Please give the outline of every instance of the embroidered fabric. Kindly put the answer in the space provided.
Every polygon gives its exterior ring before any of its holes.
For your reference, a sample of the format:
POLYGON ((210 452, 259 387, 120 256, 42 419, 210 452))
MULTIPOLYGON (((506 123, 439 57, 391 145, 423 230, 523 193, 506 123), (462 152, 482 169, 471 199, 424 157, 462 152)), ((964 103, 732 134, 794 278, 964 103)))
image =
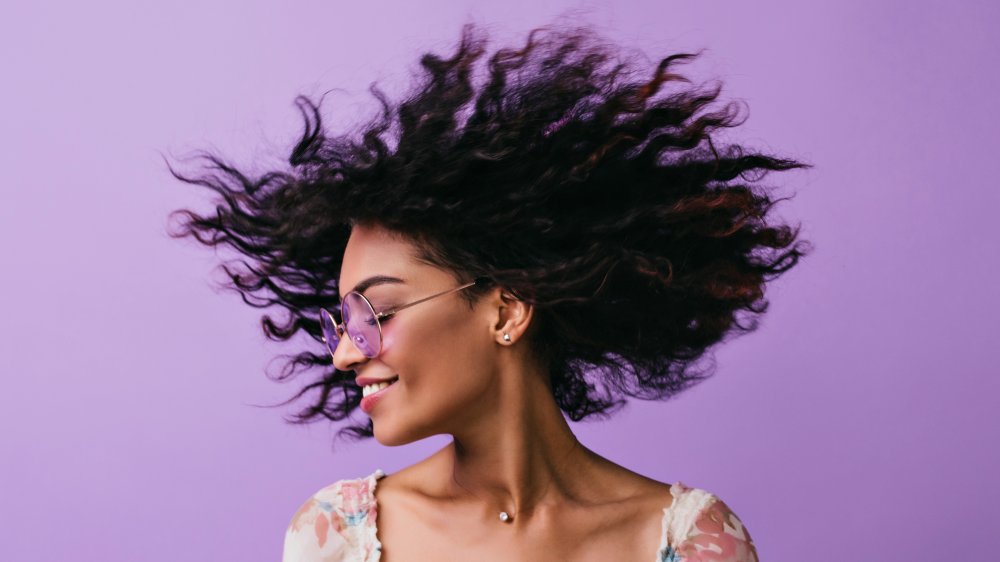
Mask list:
MULTIPOLYGON (((285 534, 282 562, 379 562, 382 546, 377 536, 377 504, 374 493, 379 479, 386 475, 379 469, 366 477, 341 480, 321 489, 303 503, 293 516, 285 534)), ((742 523, 723 501, 712 493, 677 482, 671 485, 672 504, 663 510, 661 538, 654 562, 759 562, 751 537, 742 523)))

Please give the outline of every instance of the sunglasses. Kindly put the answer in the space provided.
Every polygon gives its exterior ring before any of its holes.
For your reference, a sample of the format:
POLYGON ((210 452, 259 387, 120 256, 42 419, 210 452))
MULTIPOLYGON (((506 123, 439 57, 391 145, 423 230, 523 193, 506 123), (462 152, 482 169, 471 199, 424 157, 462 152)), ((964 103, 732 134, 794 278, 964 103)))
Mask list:
POLYGON ((346 333, 355 347, 367 358, 374 358, 380 354, 382 343, 382 331, 380 321, 391 317, 402 310, 429 300, 465 289, 485 280, 483 277, 464 285, 377 313, 372 304, 363 294, 353 291, 345 295, 340 306, 342 321, 338 323, 328 309, 320 309, 320 321, 322 337, 332 357, 343 334, 346 333))

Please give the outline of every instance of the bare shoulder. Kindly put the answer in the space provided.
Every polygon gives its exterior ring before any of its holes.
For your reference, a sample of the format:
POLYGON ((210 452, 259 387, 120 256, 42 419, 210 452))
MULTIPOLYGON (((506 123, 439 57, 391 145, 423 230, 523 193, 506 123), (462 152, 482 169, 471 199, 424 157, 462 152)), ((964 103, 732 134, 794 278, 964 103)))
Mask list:
POLYGON ((659 545, 661 537, 665 512, 672 507, 674 499, 671 489, 672 485, 637 474, 638 479, 637 486, 640 491, 638 503, 641 507, 641 511, 645 516, 644 522, 645 526, 642 532, 642 544, 652 544, 659 545))
POLYGON ((657 523, 662 516, 664 510, 669 508, 673 502, 673 496, 671 492, 671 485, 633 472, 625 468, 615 477, 603 482, 594 484, 617 491, 608 498, 608 505, 619 505, 623 513, 631 513, 657 523))
POLYGON ((645 500, 661 509, 667 508, 672 504, 673 498, 671 491, 672 484, 659 481, 626 469, 629 474, 629 478, 636 492, 636 498, 639 502, 645 500))
POLYGON ((440 451, 414 464, 385 475, 379 482, 376 492, 377 498, 396 499, 401 497, 427 495, 429 486, 438 479, 440 472, 439 465, 440 451))
POLYGON ((659 511, 672 505, 673 497, 671 490, 671 484, 659 481, 643 475, 594 453, 589 452, 599 468, 595 474, 595 479, 600 481, 595 483, 609 490, 618 490, 626 502, 639 507, 646 506, 659 511))
POLYGON ((436 488, 435 483, 440 480, 439 452, 412 465, 385 475, 380 480, 374 491, 379 510, 378 527, 380 532, 384 531, 387 535, 391 532, 397 535, 405 533, 405 529, 415 529, 416 525, 396 525, 397 522, 412 521, 422 521, 427 524, 433 524, 442 517, 440 510, 436 508, 434 500, 436 488))
POLYGON ((660 542, 664 510, 672 505, 671 485, 646 476, 614 462, 585 447, 589 459, 585 464, 585 474, 574 491, 579 508, 576 513, 570 515, 574 521, 572 527, 586 530, 587 534, 603 545, 614 545, 622 559, 639 559, 652 556, 660 542))

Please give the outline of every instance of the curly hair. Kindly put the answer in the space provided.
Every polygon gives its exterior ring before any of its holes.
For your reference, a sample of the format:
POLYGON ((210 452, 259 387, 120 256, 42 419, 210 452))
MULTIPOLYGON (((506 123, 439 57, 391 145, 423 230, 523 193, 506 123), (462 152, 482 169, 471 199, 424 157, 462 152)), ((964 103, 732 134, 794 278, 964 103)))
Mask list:
MULTIPOLYGON (((461 280, 485 278, 536 308, 530 342, 549 374, 555 402, 571 420, 609 417, 628 397, 664 401, 711 375, 715 368, 709 348, 731 335, 753 331, 767 308, 763 286, 796 264, 810 249, 795 229, 767 215, 777 201, 758 182, 770 171, 809 168, 809 164, 750 151, 738 145, 719 145, 717 132, 740 124, 738 103, 714 107, 722 87, 696 87, 673 68, 699 54, 677 53, 646 69, 586 28, 533 30, 522 47, 496 49, 477 75, 488 41, 475 27, 467 25, 451 58, 424 53, 417 82, 401 102, 393 102, 373 84, 370 90, 381 106, 377 116, 354 133, 328 137, 320 119, 320 105, 301 95, 295 101, 306 124, 288 159, 290 167, 250 177, 216 155, 199 152, 206 163, 198 175, 188 177, 167 164, 176 179, 211 189, 218 195, 214 215, 176 209, 181 228, 170 237, 193 237, 204 245, 234 248, 243 258, 222 263, 227 285, 255 308, 280 307, 285 318, 261 317, 264 334, 273 341, 286 341, 302 330, 316 342, 314 349, 287 356, 279 381, 311 369, 319 374, 282 405, 315 394, 290 423, 348 420, 337 434, 354 440, 374 435, 371 421, 356 423, 351 416, 363 397, 350 372, 337 371, 321 342, 318 309, 339 305, 338 279, 343 253, 354 224, 376 225, 418 243, 421 261, 450 270, 461 280)), ((462 294, 471 304, 488 287, 462 294)))

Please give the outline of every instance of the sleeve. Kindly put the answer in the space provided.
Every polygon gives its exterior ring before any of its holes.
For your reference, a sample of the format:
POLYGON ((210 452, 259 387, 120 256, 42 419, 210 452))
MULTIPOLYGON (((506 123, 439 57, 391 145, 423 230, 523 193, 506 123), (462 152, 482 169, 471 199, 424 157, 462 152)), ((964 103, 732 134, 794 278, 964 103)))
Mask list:
POLYGON ((680 562, 759 562, 755 546, 750 535, 742 522, 723 501, 715 497, 698 515, 685 538, 677 547, 676 552, 680 562))
POLYGON ((338 516, 332 502, 326 501, 318 493, 302 503, 293 516, 285 532, 282 562, 314 562, 322 560, 330 562, 351 560, 347 556, 347 543, 342 535, 344 525, 342 518, 338 516))

